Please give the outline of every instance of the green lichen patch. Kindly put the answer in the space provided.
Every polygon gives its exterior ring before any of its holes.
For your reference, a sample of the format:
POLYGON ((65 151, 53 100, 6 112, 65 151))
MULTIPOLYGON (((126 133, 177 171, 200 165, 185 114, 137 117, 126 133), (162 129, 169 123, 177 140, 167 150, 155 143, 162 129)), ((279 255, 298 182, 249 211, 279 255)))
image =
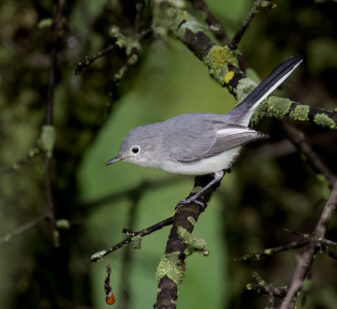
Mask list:
POLYGON ((259 104, 257 108, 253 114, 251 118, 251 122, 250 122, 252 127, 256 126, 262 119, 263 118, 265 117, 268 106, 267 102, 265 101, 263 101, 263 102, 259 104))
POLYGON ((309 120, 309 116, 308 118, 310 107, 307 105, 297 105, 294 110, 291 111, 289 116, 291 116, 289 117, 295 120, 306 121, 308 121, 309 120))
POLYGON ((167 253, 161 260, 157 268, 156 277, 157 282, 159 282, 162 277, 166 276, 172 280, 178 285, 181 283, 184 277, 184 269, 183 264, 179 259, 178 257, 180 253, 178 252, 174 252, 170 253, 167 253))
POLYGON ((267 105, 268 103, 267 110, 267 115, 273 117, 277 117, 281 118, 288 114, 291 106, 292 102, 291 100, 285 98, 275 97, 272 96, 267 99, 267 105))
POLYGON ((123 34, 120 32, 118 27, 116 26, 112 26, 110 29, 110 34, 113 38, 117 39, 116 40, 115 44, 121 48, 124 48, 126 51, 127 56, 131 55, 132 50, 135 49, 140 50, 141 48, 140 43, 136 40, 131 37, 128 37, 123 34))
POLYGON ((187 219, 194 227, 196 223, 196 221, 192 216, 188 216, 187 219))
POLYGON ((238 102, 240 102, 251 92, 256 88, 257 84, 256 82, 249 78, 243 78, 238 82, 237 89, 237 96, 238 102))
POLYGON ((42 127, 42 131, 40 137, 38 141, 38 145, 45 151, 49 157, 51 157, 55 141, 55 133, 54 126, 50 125, 45 125, 42 127))
POLYGON ((135 236, 134 235, 131 239, 131 242, 134 249, 141 249, 141 245, 142 237, 139 235, 135 236))
POLYGON ((323 127, 327 127, 331 129, 335 129, 336 127, 336 125, 333 119, 330 118, 327 114, 323 113, 319 114, 316 114, 314 118, 314 122, 318 125, 323 127))
POLYGON ((60 219, 56 221, 56 227, 59 229, 70 229, 71 225, 70 227, 70 222, 66 219, 60 219))
POLYGON ((264 254, 269 255, 270 255, 272 251, 271 248, 266 249, 264 250, 264 254))
POLYGON ((194 238, 190 232, 189 232, 184 228, 178 225, 177 232, 180 238, 184 243, 186 246, 186 248, 184 252, 186 256, 188 256, 195 252, 205 253, 206 249, 206 243, 204 239, 198 239, 194 238))

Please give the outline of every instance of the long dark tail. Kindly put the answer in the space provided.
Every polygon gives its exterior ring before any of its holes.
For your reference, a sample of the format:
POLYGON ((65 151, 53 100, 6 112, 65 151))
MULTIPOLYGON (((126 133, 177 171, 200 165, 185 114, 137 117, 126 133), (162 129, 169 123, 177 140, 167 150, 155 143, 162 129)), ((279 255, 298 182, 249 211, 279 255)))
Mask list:
POLYGON ((279 86, 296 68, 302 61, 301 57, 295 56, 284 61, 271 72, 269 76, 260 83, 250 94, 233 109, 227 114, 233 121, 233 122, 248 126, 251 117, 253 113, 259 104, 279 86))

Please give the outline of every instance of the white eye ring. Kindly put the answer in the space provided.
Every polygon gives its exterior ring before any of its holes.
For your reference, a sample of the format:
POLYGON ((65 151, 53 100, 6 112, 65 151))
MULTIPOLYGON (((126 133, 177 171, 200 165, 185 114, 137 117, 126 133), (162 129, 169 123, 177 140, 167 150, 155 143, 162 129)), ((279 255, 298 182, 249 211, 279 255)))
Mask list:
POLYGON ((140 147, 138 146, 134 146, 131 148, 131 152, 134 154, 138 154, 140 150, 140 147))

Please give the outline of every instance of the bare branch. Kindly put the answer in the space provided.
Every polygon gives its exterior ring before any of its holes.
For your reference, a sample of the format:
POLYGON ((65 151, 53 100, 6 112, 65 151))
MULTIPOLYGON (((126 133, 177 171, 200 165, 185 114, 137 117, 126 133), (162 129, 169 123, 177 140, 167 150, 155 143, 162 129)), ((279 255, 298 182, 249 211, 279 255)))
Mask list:
MULTIPOLYGON (((130 289, 131 291, 130 283, 131 267, 133 255, 132 257, 132 249, 128 245, 123 252, 122 256, 121 275, 121 282, 119 306, 121 308, 128 308, 130 301, 130 289)), ((128 219, 127 226, 132 230, 127 232, 128 234, 132 234, 132 231, 134 228, 137 217, 137 212, 139 204, 139 201, 142 195, 134 195, 133 201, 130 207, 128 214, 128 219)))
POLYGON ((285 251, 294 250, 296 249, 305 247, 309 242, 308 240, 301 240, 299 241, 294 241, 288 244, 272 248, 268 248, 266 249, 262 252, 257 252, 250 254, 245 255, 234 260, 236 262, 246 262, 254 260, 258 261, 264 258, 272 256, 285 251))
POLYGON ((87 56, 85 56, 79 60, 74 70, 76 75, 80 74, 85 70, 86 70, 88 66, 89 66, 96 60, 104 56, 113 51, 113 49, 117 46, 114 44, 110 44, 104 49, 100 51, 93 55, 87 56))
POLYGON ((317 243, 320 239, 324 237, 328 224, 336 208, 337 200, 337 182, 335 182, 329 198, 324 207, 319 220, 317 224, 315 229, 309 238, 310 243, 309 244, 303 253, 299 255, 297 259, 297 263, 293 277, 289 288, 286 296, 282 302, 281 309, 288 309, 294 301, 297 294, 301 287, 311 265, 314 253, 316 249, 317 243))
POLYGON ((236 33, 232 39, 229 45, 231 49, 236 49, 244 34, 248 28, 252 20, 262 6, 265 1, 266 0, 255 0, 252 7, 243 23, 241 27, 236 33))
POLYGON ((0 240, 0 244, 2 244, 10 241, 13 237, 17 236, 30 229, 47 219, 45 215, 42 216, 38 217, 21 226, 15 230, 8 234, 1 237, 0 240))
POLYGON ((53 233, 55 247, 59 245, 59 239, 56 224, 55 211, 53 203, 51 179, 51 161, 54 142, 53 114, 54 108, 54 101, 55 79, 57 64, 57 59, 59 35, 59 24, 61 23, 64 0, 59 0, 56 7, 56 11, 53 20, 51 29, 52 41, 52 48, 50 56, 50 64, 46 106, 45 113, 44 125, 42 129, 42 147, 46 151, 45 160, 45 176, 44 180, 45 186, 46 210, 46 216, 50 221, 53 233))
POLYGON ((42 150, 41 147, 37 146, 36 146, 31 149, 28 152, 24 158, 14 163, 7 167, 4 167, 0 168, 0 174, 4 174, 17 171, 23 166, 27 165, 37 157, 40 155, 42 150))
POLYGON ((91 256, 90 262, 96 262, 100 261, 104 257, 109 254, 124 246, 129 244, 136 237, 143 237, 148 235, 166 226, 171 225, 173 221, 173 217, 170 217, 166 219, 149 227, 137 232, 131 232, 127 230, 123 230, 126 232, 131 235, 127 237, 127 238, 108 249, 102 251, 95 254, 91 256))

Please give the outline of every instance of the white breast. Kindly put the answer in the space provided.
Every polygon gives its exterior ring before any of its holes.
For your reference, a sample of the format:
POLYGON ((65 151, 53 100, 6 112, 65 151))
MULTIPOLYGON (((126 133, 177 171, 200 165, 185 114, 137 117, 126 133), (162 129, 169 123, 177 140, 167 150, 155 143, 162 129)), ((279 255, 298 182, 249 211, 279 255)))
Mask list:
POLYGON ((241 147, 237 147, 232 149, 215 156, 203 159, 199 161, 193 162, 181 162, 170 160, 165 160, 165 162, 161 162, 160 166, 158 168, 173 174, 196 175, 203 175, 213 173, 220 170, 230 168, 234 160, 239 153, 241 147))

